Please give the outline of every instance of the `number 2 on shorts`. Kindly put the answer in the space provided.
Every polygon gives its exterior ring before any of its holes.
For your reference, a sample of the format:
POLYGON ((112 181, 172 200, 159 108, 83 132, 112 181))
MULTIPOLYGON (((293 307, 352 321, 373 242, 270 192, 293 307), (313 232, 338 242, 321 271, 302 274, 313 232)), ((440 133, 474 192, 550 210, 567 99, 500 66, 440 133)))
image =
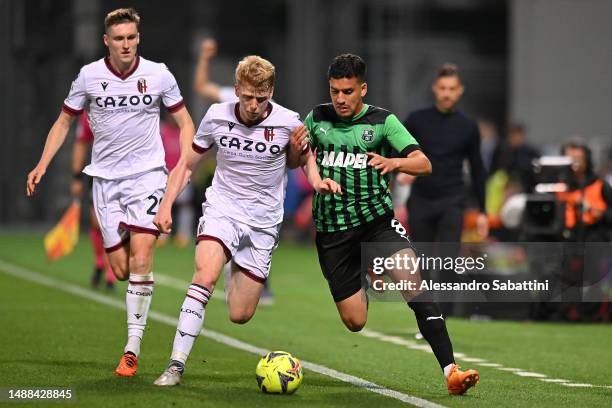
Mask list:
POLYGON ((161 199, 159 199, 154 195, 153 194, 147 197, 148 200, 152 200, 152 203, 150 207, 148 208, 147 213, 147 214, 152 215, 156 215, 157 213, 156 209, 158 205, 161 201, 161 199))

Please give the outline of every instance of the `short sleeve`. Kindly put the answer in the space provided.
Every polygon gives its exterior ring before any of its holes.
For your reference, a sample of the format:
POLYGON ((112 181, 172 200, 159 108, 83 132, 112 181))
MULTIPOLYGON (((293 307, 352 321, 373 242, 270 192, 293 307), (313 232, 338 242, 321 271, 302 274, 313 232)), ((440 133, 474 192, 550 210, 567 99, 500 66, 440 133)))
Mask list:
POLYGON ((69 115, 76 116, 83 113, 87 99, 85 75, 83 69, 81 69, 78 75, 73 81, 68 95, 63 104, 62 110, 69 115))
POLYGON ((224 86, 220 88, 219 95, 219 102, 223 103, 228 102, 238 102, 238 98, 235 93, 235 88, 230 86, 224 86))
POLYGON ((309 132, 309 143, 311 150, 315 150, 318 143, 318 141, 315 132, 316 126, 313 117, 313 111, 311 111, 306 117, 304 121, 304 124, 309 132))
POLYGON ((76 139, 78 142, 92 144, 94 139, 94 136, 90 126, 86 114, 81 114, 78 124, 76 132, 76 139))
POLYGON ((162 84, 162 91, 161 96, 163 104, 168 110, 171 113, 178 112, 185 104, 176 80, 165 64, 161 64, 162 66, 161 70, 162 84))
POLYGON ((384 128, 384 132, 388 141, 394 149, 400 152, 400 156, 405 156, 416 150, 420 150, 419 144, 416 140, 402 124, 394 114, 390 114, 385 121, 384 128))
POLYGON ((213 146, 214 142, 212 120, 212 110, 215 105, 212 105, 208 110, 201 122, 195 135, 192 145, 193 150, 198 153, 202 154, 208 150, 213 146))

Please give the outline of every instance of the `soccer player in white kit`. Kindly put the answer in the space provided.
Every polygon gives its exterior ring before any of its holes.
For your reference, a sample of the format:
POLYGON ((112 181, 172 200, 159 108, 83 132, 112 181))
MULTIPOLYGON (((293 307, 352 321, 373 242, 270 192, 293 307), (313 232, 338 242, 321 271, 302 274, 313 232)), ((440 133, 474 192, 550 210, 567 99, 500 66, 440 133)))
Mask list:
MULTIPOLYGON (((230 321, 240 324, 248 322, 254 314, 270 269, 272 252, 276 248, 283 215, 283 205, 288 169, 302 165, 310 151, 293 147, 290 138, 304 139, 307 133, 299 119, 299 115, 271 101, 274 86, 275 68, 270 62, 258 56, 247 56, 238 64, 235 76, 235 92, 239 101, 211 105, 204 117, 194 138, 191 151, 185 151, 169 178, 167 188, 154 222, 162 232, 169 232, 171 224, 171 207, 188 175, 198 162, 202 154, 215 145, 217 146, 217 166, 211 187, 206 190, 206 201, 202 206, 203 214, 199 221, 195 261, 195 273, 182 305, 169 365, 154 384, 164 386, 176 385, 180 382, 186 360, 203 325, 206 307, 224 265, 231 260, 231 282, 225 287, 230 321)), ((321 180, 314 166, 312 185, 319 191, 337 192, 338 185, 329 179, 321 180)))
MULTIPOLYGON (((211 38, 207 38, 202 41, 194 78, 194 85, 193 89, 201 96, 207 99, 213 103, 238 102, 234 86, 228 86, 217 84, 209 79, 210 65, 211 61, 217 53, 217 42, 211 38)), ((272 305, 274 302, 274 297, 270 287, 270 281, 266 279, 258 305, 272 305)), ((231 273, 231 264, 227 263, 224 268, 225 281, 229 282, 231 273)), ((187 190, 183 190, 183 192, 177 199, 177 203, 187 190)))
POLYGON ((121 280, 129 280, 126 296, 128 339, 120 362, 115 371, 117 376, 132 376, 136 374, 141 341, 146 325, 153 289, 152 259, 154 244, 159 232, 153 222, 167 179, 159 124, 161 103, 168 109, 180 127, 182 146, 189 146, 195 132, 192 120, 184 105, 176 80, 165 65, 144 59, 137 54, 140 17, 133 8, 113 10, 106 16, 104 42, 110 52, 108 56, 82 67, 70 90, 59 116, 48 135, 40 161, 27 177, 27 195, 32 196, 52 159, 63 143, 73 120, 85 110, 94 135, 92 161, 83 171, 93 177, 93 202, 113 272, 121 280))

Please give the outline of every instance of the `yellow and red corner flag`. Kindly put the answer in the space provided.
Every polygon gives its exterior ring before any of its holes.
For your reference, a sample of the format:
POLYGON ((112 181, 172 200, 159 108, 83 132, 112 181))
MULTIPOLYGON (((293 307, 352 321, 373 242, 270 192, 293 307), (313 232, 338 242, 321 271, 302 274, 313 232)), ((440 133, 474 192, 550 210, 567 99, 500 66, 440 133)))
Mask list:
POLYGON ((52 261, 57 260, 71 253, 78 241, 79 234, 80 214, 80 202, 74 201, 71 206, 67 209, 58 223, 44 236, 44 246, 48 259, 52 261))

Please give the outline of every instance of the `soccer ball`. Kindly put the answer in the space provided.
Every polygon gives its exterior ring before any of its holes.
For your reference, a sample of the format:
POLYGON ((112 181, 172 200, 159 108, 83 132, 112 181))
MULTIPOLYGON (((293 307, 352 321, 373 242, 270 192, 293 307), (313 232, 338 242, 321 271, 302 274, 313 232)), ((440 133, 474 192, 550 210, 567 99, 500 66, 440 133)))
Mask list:
POLYGON ((294 357, 289 353, 282 351, 273 351, 261 358, 256 368, 256 377, 258 386, 263 393, 288 394, 293 394, 299 387, 303 378, 302 368, 298 359, 294 357))

